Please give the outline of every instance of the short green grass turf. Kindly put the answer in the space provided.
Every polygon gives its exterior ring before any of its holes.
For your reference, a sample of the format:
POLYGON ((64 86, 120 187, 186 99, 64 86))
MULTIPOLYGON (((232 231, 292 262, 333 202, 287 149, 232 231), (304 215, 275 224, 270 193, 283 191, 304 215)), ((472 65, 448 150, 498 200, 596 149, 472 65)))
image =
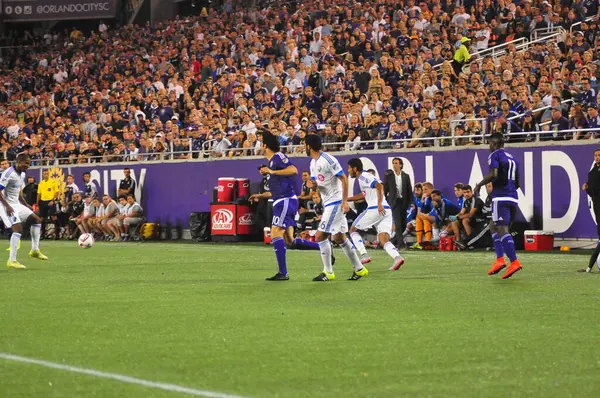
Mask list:
MULTIPOLYGON (((493 259, 493 253, 407 252, 407 262, 399 272, 386 271, 392 262, 382 250, 373 251, 369 277, 354 283, 344 280, 352 274, 348 261, 337 248, 336 282, 315 283, 310 280, 322 270, 317 251, 288 251, 290 282, 268 283, 263 280, 277 271, 271 248, 257 245, 130 243, 98 243, 90 250, 79 249, 74 242, 43 242, 42 247, 51 259, 45 263, 25 257, 30 246, 25 242, 19 256, 28 270, 0 270, 0 352, 18 355, 202 389, 258 397, 600 397, 600 348, 598 339, 600 275, 575 273, 587 264, 587 255, 520 253, 525 269, 509 281, 485 275, 493 259)), ((0 397, 174 397, 183 395, 0 359, 0 397)))

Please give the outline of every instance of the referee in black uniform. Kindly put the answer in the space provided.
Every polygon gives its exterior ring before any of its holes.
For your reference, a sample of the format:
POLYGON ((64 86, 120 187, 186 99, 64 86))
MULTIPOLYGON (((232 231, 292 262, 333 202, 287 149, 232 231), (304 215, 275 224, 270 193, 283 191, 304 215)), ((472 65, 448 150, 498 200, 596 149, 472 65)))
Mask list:
POLYGON ((589 172, 587 182, 583 184, 582 189, 591 197, 597 226, 597 232, 599 239, 598 243, 590 259, 587 269, 580 270, 583 272, 591 272, 596 261, 600 253, 600 149, 596 149, 594 152, 594 164, 592 168, 589 172))

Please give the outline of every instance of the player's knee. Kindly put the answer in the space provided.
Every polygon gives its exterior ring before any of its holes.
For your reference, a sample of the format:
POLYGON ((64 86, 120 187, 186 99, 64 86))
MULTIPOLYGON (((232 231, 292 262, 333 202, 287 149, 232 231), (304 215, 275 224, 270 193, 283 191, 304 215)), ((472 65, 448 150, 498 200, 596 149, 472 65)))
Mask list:
POLYGON ((390 236, 387 232, 383 232, 378 234, 378 240, 382 246, 390 240, 390 236))
POLYGON ((340 232, 334 235, 333 238, 336 243, 340 244, 344 243, 346 239, 346 235, 340 232))

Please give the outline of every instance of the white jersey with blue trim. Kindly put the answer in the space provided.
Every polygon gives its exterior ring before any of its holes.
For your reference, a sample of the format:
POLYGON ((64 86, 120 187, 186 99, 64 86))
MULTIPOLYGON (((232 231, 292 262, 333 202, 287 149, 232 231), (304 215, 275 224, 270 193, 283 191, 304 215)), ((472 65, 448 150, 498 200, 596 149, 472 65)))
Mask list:
POLYGON ((323 205, 326 206, 342 202, 342 185, 341 181, 338 177, 344 174, 343 170, 336 158, 322 151, 318 159, 311 159, 310 167, 311 179, 314 180, 319 188, 323 205))
MULTIPOLYGON (((367 203, 368 209, 376 209, 378 206, 378 198, 377 189, 375 188, 376 184, 381 182, 378 178, 371 174, 364 171, 358 178, 360 190, 365 195, 365 199, 367 203)), ((384 196, 382 203, 385 208, 390 208, 384 196)))
POLYGON ((22 188, 24 184, 25 177, 25 173, 19 173, 12 167, 8 167, 2 174, 0 178, 0 188, 3 189, 3 194, 8 204, 12 205, 19 204, 20 193, 22 188))

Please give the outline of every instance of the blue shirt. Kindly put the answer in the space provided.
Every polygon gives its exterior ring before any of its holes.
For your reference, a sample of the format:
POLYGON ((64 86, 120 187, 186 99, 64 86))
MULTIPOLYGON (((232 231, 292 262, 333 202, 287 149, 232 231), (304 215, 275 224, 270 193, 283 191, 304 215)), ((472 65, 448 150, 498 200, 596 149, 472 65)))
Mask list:
POLYGON ((516 183, 519 175, 518 164, 512 155, 508 153, 502 148, 500 148, 489 155, 488 162, 490 171, 493 169, 498 169, 497 177, 492 182, 493 185, 492 198, 509 198, 518 199, 516 183))
POLYGON ((436 209, 435 207, 436 216, 436 220, 438 223, 447 220, 451 216, 457 215, 460 211, 460 208, 455 204, 446 198, 442 198, 440 203, 436 203, 436 209))
MULTIPOLYGON (((296 197, 295 186, 295 176, 288 176, 272 175, 272 174, 268 176, 268 181, 273 200, 284 198, 296 197)), ((270 170, 282 170, 292 165, 290 160, 285 154, 278 152, 270 159, 269 166, 270 170)))
POLYGON ((462 196, 458 198, 457 203, 460 209, 461 207, 462 209, 464 202, 464 197, 462 196))

